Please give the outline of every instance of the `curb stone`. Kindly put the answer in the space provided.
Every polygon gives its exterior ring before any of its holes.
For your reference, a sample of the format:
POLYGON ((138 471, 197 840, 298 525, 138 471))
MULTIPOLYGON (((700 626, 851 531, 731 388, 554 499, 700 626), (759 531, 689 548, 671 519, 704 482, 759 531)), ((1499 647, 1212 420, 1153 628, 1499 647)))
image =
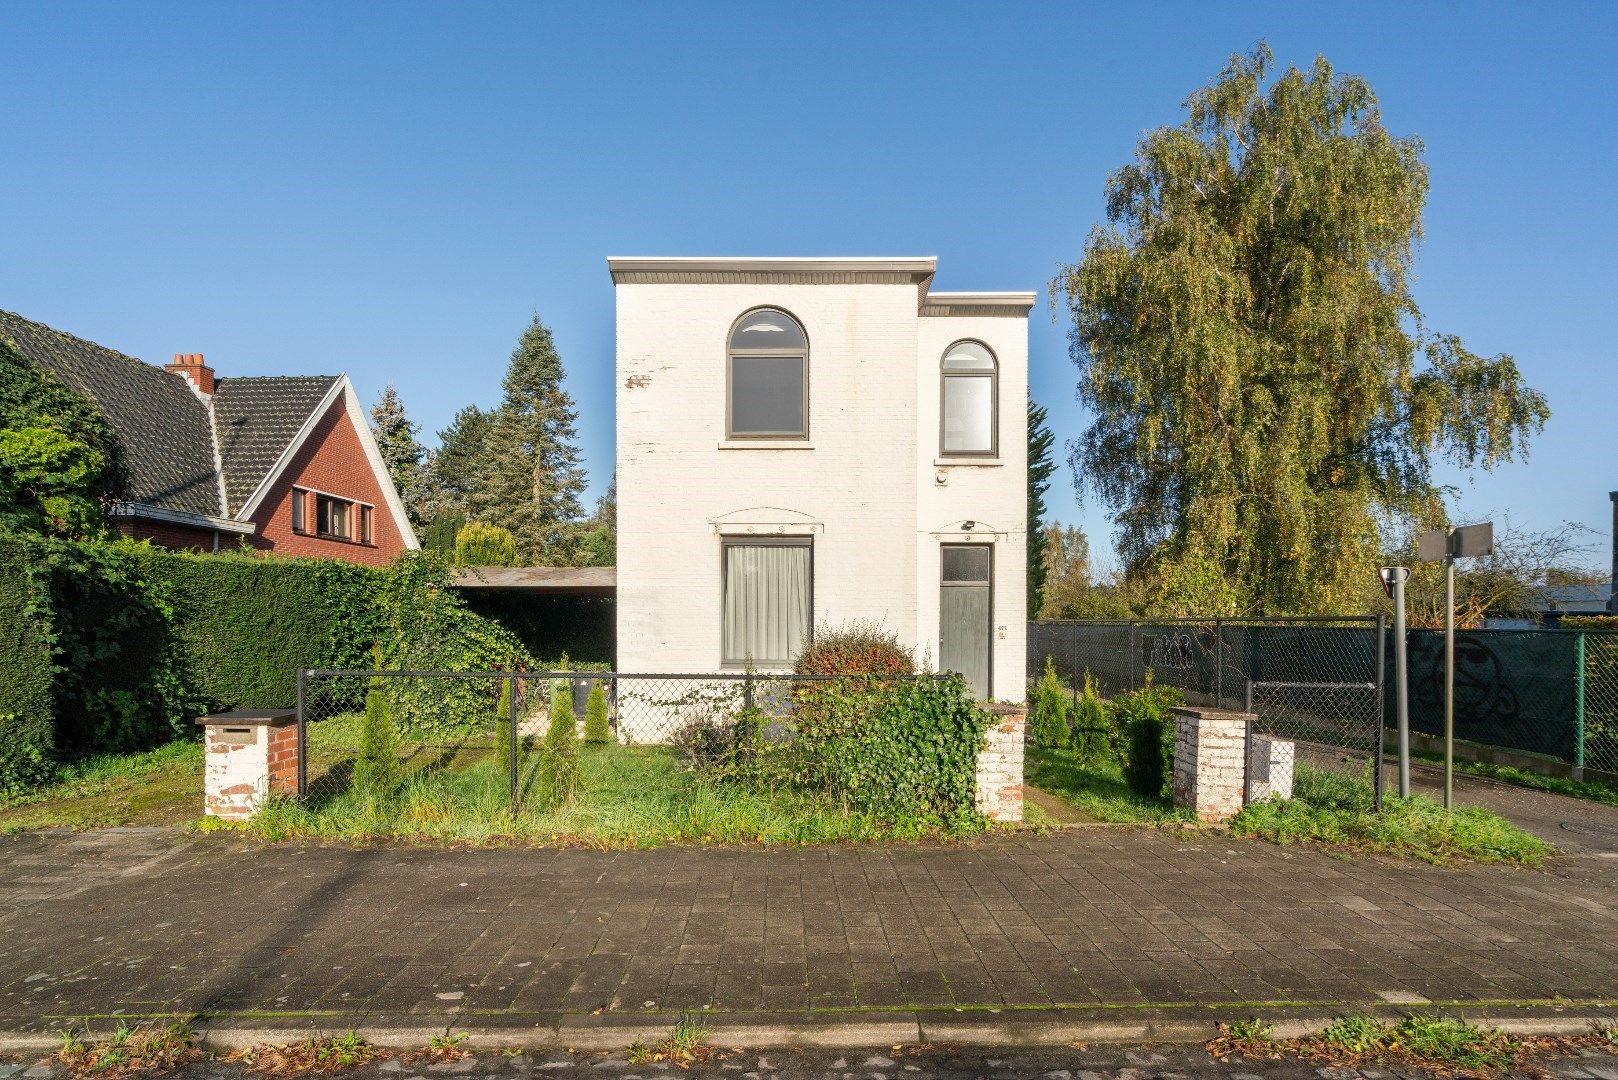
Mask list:
MULTIPOLYGON (((697 1013, 712 1045, 757 1048, 863 1048, 924 1043, 972 1046, 1035 1046, 1077 1043, 1203 1043, 1217 1035, 1219 1025, 1256 1016, 1274 1025, 1277 1038, 1290 1039, 1317 1033, 1339 1016, 1351 1013, 1394 1021, 1417 1012, 1436 1012, 1519 1036, 1580 1034, 1601 1026, 1618 1026, 1618 1006, 1604 1005, 1372 1007, 1368 1006, 1247 1008, 1192 1007, 1090 1008, 964 1011, 946 1010, 857 1011, 842 1013, 697 1013)), ((588 1051, 622 1050, 637 1041, 652 1043, 669 1035, 681 1013, 616 1016, 536 1014, 485 1016, 374 1016, 343 1014, 245 1020, 221 1016, 194 1023, 202 1045, 212 1051, 227 1051, 355 1030, 372 1044, 391 1050, 419 1049, 447 1031, 468 1036, 464 1045, 472 1050, 560 1048, 588 1051)), ((47 1031, 0 1027, 0 1054, 50 1053, 61 1046, 59 1030, 72 1025, 66 1018, 47 1031)), ((89 1028, 110 1027, 110 1021, 96 1021, 89 1028)))

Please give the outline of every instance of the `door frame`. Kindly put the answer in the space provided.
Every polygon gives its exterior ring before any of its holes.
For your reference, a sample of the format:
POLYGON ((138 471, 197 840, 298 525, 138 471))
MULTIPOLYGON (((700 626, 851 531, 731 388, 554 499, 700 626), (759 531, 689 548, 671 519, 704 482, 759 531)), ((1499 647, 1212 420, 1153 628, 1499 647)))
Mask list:
POLYGON ((940 654, 939 660, 942 666, 943 636, 943 613, 942 590, 949 587, 981 587, 975 582, 958 582, 953 586, 946 584, 943 574, 943 551, 948 548, 985 548, 988 555, 988 566, 986 587, 988 592, 987 621, 985 629, 986 657, 986 682, 984 701, 993 701, 994 675, 995 577, 996 555, 994 542, 946 541, 939 544, 939 574, 938 581, 940 589, 938 615, 940 654))

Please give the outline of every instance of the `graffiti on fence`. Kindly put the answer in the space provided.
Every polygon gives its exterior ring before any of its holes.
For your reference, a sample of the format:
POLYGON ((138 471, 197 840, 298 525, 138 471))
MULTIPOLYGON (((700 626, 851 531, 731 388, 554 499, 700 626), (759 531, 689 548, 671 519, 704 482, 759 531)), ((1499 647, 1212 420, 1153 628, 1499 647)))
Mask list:
POLYGON ((1147 665, 1154 670, 1189 670, 1195 666, 1195 644, 1191 634, 1180 632, 1154 635, 1147 665))

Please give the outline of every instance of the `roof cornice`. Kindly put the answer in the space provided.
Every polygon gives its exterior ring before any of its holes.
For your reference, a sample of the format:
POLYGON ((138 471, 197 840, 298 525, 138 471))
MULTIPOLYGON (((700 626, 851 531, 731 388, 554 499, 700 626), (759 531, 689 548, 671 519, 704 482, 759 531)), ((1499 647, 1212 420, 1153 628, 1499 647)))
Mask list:
POLYGON ((1008 292, 929 292, 921 301, 921 315, 925 317, 954 316, 1025 316, 1038 300, 1035 292, 1012 291, 1008 292))
POLYGON ((841 281, 887 283, 919 283, 931 278, 936 271, 936 257, 676 257, 615 256, 607 258, 609 270, 615 284, 777 280, 800 278, 812 283, 841 281))

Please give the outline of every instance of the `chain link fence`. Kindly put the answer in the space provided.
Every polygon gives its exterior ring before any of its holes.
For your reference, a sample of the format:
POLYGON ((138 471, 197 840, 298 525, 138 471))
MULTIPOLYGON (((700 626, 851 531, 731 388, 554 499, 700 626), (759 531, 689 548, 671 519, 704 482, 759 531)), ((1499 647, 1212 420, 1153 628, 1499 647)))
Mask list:
POLYGON ((1347 769, 1381 782, 1380 772, 1369 767, 1383 744, 1384 672, 1379 644, 1384 634, 1378 617, 1335 618, 1172 620, 1139 620, 1106 622, 1042 621, 1029 623, 1028 678, 1040 678, 1048 662, 1077 696, 1088 674, 1105 698, 1141 688, 1147 681, 1180 689, 1188 704, 1253 712, 1259 717, 1254 730, 1295 741, 1300 759, 1320 767, 1347 769))
POLYGON ((1576 707, 1581 711, 1580 754, 1579 767, 1618 776, 1618 631, 1577 631, 1582 647, 1582 693, 1576 707))
POLYGON ((596 694, 604 730, 596 733, 608 743, 628 747, 668 747, 699 756, 746 712, 758 722, 766 739, 787 739, 794 710, 840 677, 733 673, 699 675, 598 672, 469 672, 307 671, 299 672, 300 801, 316 810, 361 809, 366 762, 380 755, 393 762, 392 780, 404 799, 428 801, 447 812, 496 813, 544 803, 548 773, 546 739, 554 713, 568 717, 577 743, 588 738, 592 695, 596 694), (387 723, 372 723, 368 738, 367 709, 386 709, 387 723))

